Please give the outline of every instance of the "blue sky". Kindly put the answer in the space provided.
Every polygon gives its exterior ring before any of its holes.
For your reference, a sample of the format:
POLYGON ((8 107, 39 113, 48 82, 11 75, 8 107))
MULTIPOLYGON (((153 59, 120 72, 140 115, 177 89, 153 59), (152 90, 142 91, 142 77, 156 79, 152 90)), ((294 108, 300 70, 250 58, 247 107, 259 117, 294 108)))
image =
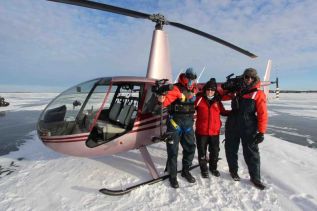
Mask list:
MULTIPOLYGON (((4 0, 0 4, 0 91, 61 91, 76 84, 93 78, 107 76, 128 75, 145 76, 154 24, 150 21, 126 17, 105 12, 52 2, 37 0, 4 0)), ((317 90, 317 0, 295 0, 291 1, 283 0, 262 1, 244 0, 239 1, 221 0, 202 0, 198 1, 190 0, 161 0, 155 1, 145 0, 125 1, 98 0, 102 2, 147 13, 163 13, 168 20, 182 23, 209 33, 233 43, 258 55, 257 59, 252 59, 221 45, 185 31, 169 26, 165 26, 164 30, 168 33, 172 66, 174 77, 184 68, 191 66, 199 73, 206 66, 202 81, 211 77, 216 77, 218 81, 224 81, 226 76, 232 73, 241 74, 246 67, 255 67, 263 77, 268 58, 273 60, 271 78, 279 77, 281 89, 317 90)))

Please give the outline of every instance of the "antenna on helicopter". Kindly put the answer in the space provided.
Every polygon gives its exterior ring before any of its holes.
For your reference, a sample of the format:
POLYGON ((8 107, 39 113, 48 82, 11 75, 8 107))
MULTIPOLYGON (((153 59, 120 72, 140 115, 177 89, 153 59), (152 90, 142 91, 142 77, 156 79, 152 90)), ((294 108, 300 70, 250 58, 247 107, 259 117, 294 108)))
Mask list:
POLYGON ((183 69, 181 69, 178 74, 174 81, 174 83, 177 83, 178 79, 180 75, 183 71, 183 69))
POLYGON ((197 79, 197 83, 198 83, 200 78, 205 70, 206 66, 204 66, 197 79))

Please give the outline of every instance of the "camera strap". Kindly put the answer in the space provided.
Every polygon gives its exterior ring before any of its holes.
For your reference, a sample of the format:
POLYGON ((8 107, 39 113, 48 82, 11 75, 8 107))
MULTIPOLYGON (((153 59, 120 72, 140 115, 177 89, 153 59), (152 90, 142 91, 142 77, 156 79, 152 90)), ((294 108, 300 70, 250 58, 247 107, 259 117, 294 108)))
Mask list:
POLYGON ((243 91, 239 92, 237 96, 240 97, 244 96, 243 95, 258 91, 258 89, 256 88, 252 88, 254 89, 245 90, 241 90, 243 91))
POLYGON ((231 100, 235 102, 232 105, 232 109, 234 110, 238 110, 240 109, 240 105, 239 101, 243 98, 244 95, 254 92, 256 92, 259 90, 256 88, 252 88, 254 89, 241 90, 243 91, 238 92, 234 98, 231 100), (234 104, 234 108, 233 106, 234 104))

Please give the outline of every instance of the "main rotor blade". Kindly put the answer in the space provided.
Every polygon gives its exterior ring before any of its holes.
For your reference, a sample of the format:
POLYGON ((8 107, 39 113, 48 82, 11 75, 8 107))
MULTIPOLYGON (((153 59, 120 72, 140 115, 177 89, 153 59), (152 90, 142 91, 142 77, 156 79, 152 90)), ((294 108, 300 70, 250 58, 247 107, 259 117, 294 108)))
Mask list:
POLYGON ((176 22, 172 22, 168 21, 166 23, 167 25, 171 25, 179 28, 199 35, 214 41, 226 46, 235 50, 252 58, 256 58, 257 57, 255 54, 251 53, 250 52, 232 44, 226 41, 214 36, 204 32, 188 26, 176 22))
POLYGON ((102 3, 85 0, 47 0, 49 1, 58 2, 73 5, 85 7, 100 10, 115 13, 123 15, 132 17, 137 18, 149 19, 150 15, 145 13, 140 12, 127 9, 114 6, 102 3))
POLYGON ((188 26, 175 22, 168 21, 161 15, 152 15, 132 10, 127 9, 106 4, 102 3, 85 0, 47 0, 49 1, 58 2, 68 4, 85 7, 100 10, 114 13, 132 17, 137 18, 148 19, 157 23, 158 24, 160 24, 164 25, 164 24, 173 26, 191 32, 209 39, 219 43, 235 50, 252 58, 258 57, 252 53, 219 38, 204 32, 188 26))

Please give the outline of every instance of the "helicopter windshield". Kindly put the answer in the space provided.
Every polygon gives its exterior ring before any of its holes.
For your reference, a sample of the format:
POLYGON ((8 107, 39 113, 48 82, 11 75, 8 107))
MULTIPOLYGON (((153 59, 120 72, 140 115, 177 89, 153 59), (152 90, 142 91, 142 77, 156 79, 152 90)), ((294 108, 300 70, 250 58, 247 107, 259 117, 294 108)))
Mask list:
MULTIPOLYGON (((93 122, 94 118, 102 105, 104 104, 104 107, 110 107, 109 103, 104 103, 105 98, 110 86, 110 78, 101 78, 89 81, 88 81, 75 86, 62 93, 53 100, 46 108, 41 115, 38 126, 38 130, 41 135, 55 136, 76 134, 88 132, 93 122)), ((109 102, 111 102, 113 95, 109 94, 109 102)))

